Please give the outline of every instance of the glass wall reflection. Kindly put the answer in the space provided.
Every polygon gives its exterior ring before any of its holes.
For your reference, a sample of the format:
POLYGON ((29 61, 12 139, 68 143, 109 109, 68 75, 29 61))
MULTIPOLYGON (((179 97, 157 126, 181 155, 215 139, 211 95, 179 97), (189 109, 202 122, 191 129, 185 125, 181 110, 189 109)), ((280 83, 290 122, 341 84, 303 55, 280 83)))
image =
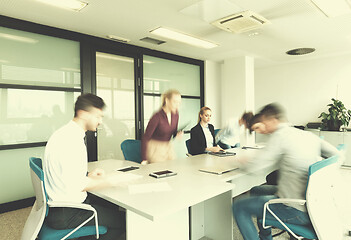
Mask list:
POLYGON ((107 106, 106 107, 104 114, 103 124, 98 129, 97 139, 98 145, 98 160, 109 159, 124 159, 123 155, 121 151, 120 144, 126 139, 135 139, 135 104, 134 81, 134 59, 132 58, 98 52, 97 51, 96 58, 97 84, 97 95, 103 98, 107 106))
POLYGON ((80 93, 37 90, 7 89, 0 89, 0 95, 3 96, 1 103, 0 126, 0 145, 18 144, 22 143, 43 142, 47 141, 53 132, 65 124, 74 117, 74 108, 73 104, 80 93))

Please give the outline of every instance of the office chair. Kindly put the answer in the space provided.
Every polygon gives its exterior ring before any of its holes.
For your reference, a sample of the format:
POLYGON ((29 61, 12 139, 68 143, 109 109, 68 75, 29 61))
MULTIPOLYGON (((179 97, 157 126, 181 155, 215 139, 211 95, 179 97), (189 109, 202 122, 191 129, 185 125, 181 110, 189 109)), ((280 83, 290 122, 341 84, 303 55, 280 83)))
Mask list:
POLYGON ((306 192, 306 200, 296 199, 274 199, 267 202, 264 206, 263 219, 260 220, 264 228, 274 227, 288 231, 292 235, 297 239, 301 239, 305 238, 310 239, 343 239, 344 232, 343 234, 342 224, 336 208, 334 199, 337 194, 335 187, 338 181, 338 164, 336 164, 338 160, 338 156, 335 156, 316 162, 309 167, 308 180, 306 192), (285 223, 276 216, 269 206, 278 203, 286 203, 302 205, 306 205, 311 222, 309 226, 304 226, 285 223), (266 219, 267 210, 273 215, 274 219, 266 219))
POLYGON ((221 129, 215 129, 214 132, 215 137, 217 134, 221 129))
POLYGON ((29 160, 30 164, 32 184, 35 192, 36 200, 28 217, 22 233, 21 240, 51 240, 79 238, 80 237, 95 235, 98 240, 100 234, 104 234, 107 232, 107 228, 103 226, 98 226, 97 212, 93 207, 87 204, 82 204, 63 202, 48 202, 48 198, 45 190, 44 175, 42 168, 42 159, 31 157, 29 160), (84 209, 92 212, 92 216, 85 221, 76 228, 60 230, 52 229, 44 222, 45 218, 48 215, 49 207, 66 207, 84 209), (95 217, 95 226, 83 226, 88 222, 95 217))
POLYGON ((141 152, 141 140, 127 139, 121 143, 121 149, 123 153, 125 160, 133 161, 139 163, 143 162, 142 161, 141 152))
POLYGON ((185 154, 189 157, 192 156, 190 153, 190 139, 186 140, 185 142, 188 153, 185 154))
POLYGON ((347 144, 338 144, 336 148, 341 152, 339 159, 340 166, 341 164, 342 166, 345 162, 346 158, 347 144))

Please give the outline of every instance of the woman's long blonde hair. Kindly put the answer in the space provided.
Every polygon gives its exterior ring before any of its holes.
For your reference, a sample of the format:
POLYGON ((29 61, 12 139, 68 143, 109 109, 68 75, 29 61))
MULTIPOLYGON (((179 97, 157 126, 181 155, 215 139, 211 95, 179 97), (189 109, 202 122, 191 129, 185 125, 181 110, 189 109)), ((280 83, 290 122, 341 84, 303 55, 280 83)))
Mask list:
POLYGON ((209 107, 204 106, 204 107, 201 108, 198 115, 198 123, 200 123, 201 119, 200 115, 203 115, 205 111, 209 110, 212 111, 209 107))
POLYGON ((179 91, 175 89, 170 89, 168 90, 162 94, 161 99, 162 104, 161 107, 164 107, 166 104, 166 99, 170 100, 171 99, 173 95, 181 95, 179 91))

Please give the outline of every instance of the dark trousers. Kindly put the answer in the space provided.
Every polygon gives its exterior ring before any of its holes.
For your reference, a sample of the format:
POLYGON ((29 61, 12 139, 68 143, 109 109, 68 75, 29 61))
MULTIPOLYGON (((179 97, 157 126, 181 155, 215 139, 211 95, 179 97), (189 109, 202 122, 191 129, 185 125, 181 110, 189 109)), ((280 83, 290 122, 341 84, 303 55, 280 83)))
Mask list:
POLYGON ((266 176, 266 181, 268 185, 277 185, 279 174, 278 170, 276 170, 272 172, 266 176))
MULTIPOLYGON (((106 240, 125 239, 125 233, 126 229, 125 225, 125 213, 118 210, 118 206, 99 198, 89 194, 87 198, 84 202, 91 205, 97 211, 98 219, 98 223, 100 226, 104 226, 108 228, 107 234, 100 235, 100 240, 106 240)), ((49 213, 45 220, 49 227, 56 229, 64 229, 75 228, 91 216, 93 212, 85 210, 73 208, 49 208, 49 213)), ((91 225, 95 225, 95 221, 93 217, 85 226, 91 225)), ((95 236, 91 236, 90 238, 83 238, 86 239, 95 239, 95 236)))

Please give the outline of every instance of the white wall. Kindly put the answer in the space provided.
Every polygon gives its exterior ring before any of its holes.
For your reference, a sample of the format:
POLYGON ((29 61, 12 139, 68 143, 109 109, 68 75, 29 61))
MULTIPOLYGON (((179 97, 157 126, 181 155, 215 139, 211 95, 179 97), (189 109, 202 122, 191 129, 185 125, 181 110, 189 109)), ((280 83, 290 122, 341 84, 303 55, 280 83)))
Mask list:
POLYGON ((211 122, 215 127, 216 128, 220 128, 222 119, 221 118, 221 102, 222 104, 221 95, 221 66, 223 65, 217 62, 209 61, 205 61, 205 72, 204 91, 205 97, 204 102, 205 100, 205 106, 208 106, 212 111, 212 117, 211 122))
POLYGON ((321 120, 317 118, 321 112, 327 110, 327 104, 331 103, 331 98, 336 98, 342 101, 347 108, 351 108, 351 55, 322 59, 288 64, 284 64, 275 66, 255 69, 255 105, 257 109, 266 104, 273 102, 277 102, 281 104, 286 108, 289 121, 296 125, 305 125, 309 122, 321 120))
POLYGON ((224 125, 228 119, 235 117, 239 117, 245 111, 246 99, 245 92, 246 94, 246 64, 245 57, 237 57, 239 58, 225 59, 222 70, 222 89, 221 87, 222 95, 222 125, 224 125))

